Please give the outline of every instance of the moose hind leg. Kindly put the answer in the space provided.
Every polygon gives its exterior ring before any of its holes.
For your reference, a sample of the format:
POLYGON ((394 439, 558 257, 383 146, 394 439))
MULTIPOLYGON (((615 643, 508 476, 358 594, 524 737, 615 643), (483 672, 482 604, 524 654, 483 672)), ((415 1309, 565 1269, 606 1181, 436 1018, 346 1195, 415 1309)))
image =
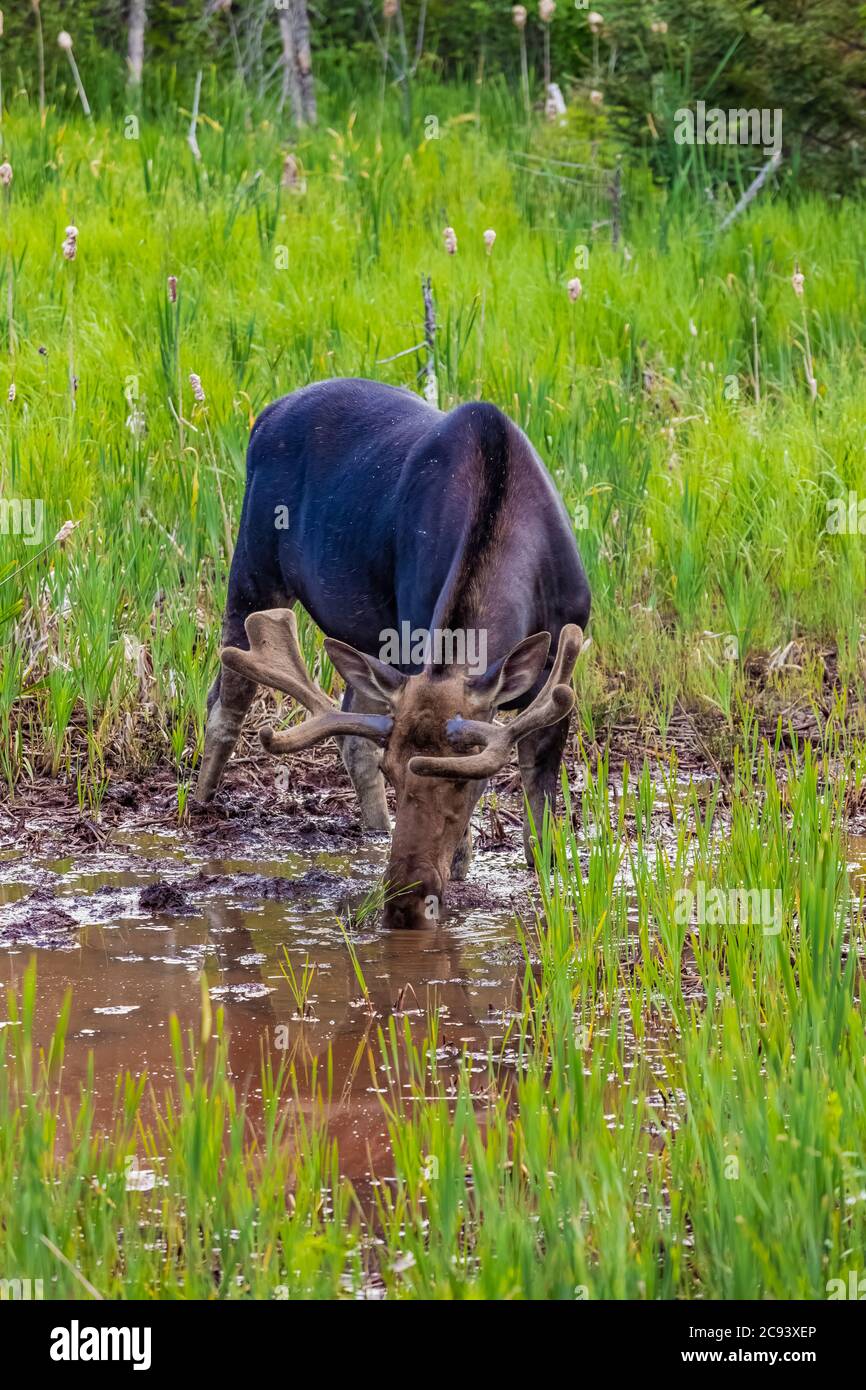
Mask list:
MULTIPOLYGON (((522 739, 518 745, 518 754, 521 777, 537 835, 540 839, 543 827, 545 807, 549 807, 551 816, 556 812, 562 756, 568 737, 570 719, 564 718, 558 722, 522 739)), ((529 818, 524 814, 523 838, 527 866, 535 867, 529 818)))
MULTIPOLYGON (((361 824, 363 829, 371 833, 390 834, 391 826, 386 797, 384 778, 381 769, 381 750, 367 739, 350 736, 340 739, 342 760, 359 799, 361 824)), ((365 702, 352 689, 347 689, 342 706, 344 711, 353 710, 359 713, 379 712, 371 705, 365 708, 365 702)))

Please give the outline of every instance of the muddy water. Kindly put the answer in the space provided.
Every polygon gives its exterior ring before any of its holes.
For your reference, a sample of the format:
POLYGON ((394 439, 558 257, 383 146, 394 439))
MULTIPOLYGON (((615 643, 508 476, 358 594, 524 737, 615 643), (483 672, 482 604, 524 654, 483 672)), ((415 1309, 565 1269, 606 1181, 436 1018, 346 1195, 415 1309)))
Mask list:
MULTIPOLYGON (((262 1050, 269 1052, 275 1068, 288 1052, 308 1102, 316 1064, 321 1085, 330 1048, 334 1078, 329 1120, 345 1174, 356 1179, 388 1162, 380 1099, 363 1047, 372 1025, 339 923, 360 904, 383 872, 387 845, 366 842, 307 854, 222 858, 202 855, 177 833, 116 835, 108 847, 71 858, 34 858, 6 852, 0 860, 0 983, 16 986, 34 953, 38 964, 37 1041, 46 1045, 67 989, 73 989, 65 1068, 67 1093, 75 1096, 86 1079, 89 1052, 95 1056, 97 1122, 110 1128, 114 1102, 114 1080, 119 1073, 147 1073, 159 1094, 173 1087, 174 1069, 167 1022, 176 1013, 184 1032, 199 1028, 203 976, 214 1006, 224 1009, 231 1072, 256 1113, 262 1050), (282 968, 287 957, 299 979, 308 963, 313 973, 306 1000, 300 1005, 282 968), (150 908, 140 901, 143 889, 158 885, 150 908)), ((372 1026, 373 1054, 378 1057, 375 1029, 394 1012, 405 1013, 420 1036, 433 1006, 440 1011, 440 1057, 446 1069, 467 1048, 484 1070, 489 1046, 503 1039, 523 968, 515 931, 515 913, 530 911, 530 879, 515 849, 478 854, 469 885, 455 885, 453 906, 442 922, 421 933, 385 933, 375 915, 362 921, 354 937, 359 962, 375 1011, 372 1026)), ((0 1004, 0 1025, 8 1022, 5 989, 0 1004)))
MULTIPOLYGON (((273 834, 265 818, 258 831, 225 836, 173 830, 116 829, 105 844, 72 853, 0 851, 0 1028, 8 1021, 4 985, 16 987, 30 958, 38 960, 37 1043, 47 1044, 67 990, 73 991, 65 1065, 66 1094, 75 1097, 94 1054, 96 1121, 111 1128, 116 1075, 146 1073, 159 1095, 174 1087, 175 1075, 167 1020, 175 1013, 185 1034, 198 1032, 203 981, 214 1006, 224 1010, 230 1067, 255 1123, 263 1051, 275 1066, 287 1058, 295 1065, 301 1103, 312 1107, 313 1079, 323 1086, 330 1052, 333 1080, 328 1118, 343 1170, 357 1185, 390 1167, 380 1094, 387 1080, 382 1066, 371 1076, 366 1044, 378 1060, 377 1028, 405 1015, 416 1037, 424 1036, 432 1009, 439 1011, 439 1063, 446 1080, 466 1050, 477 1066, 479 1090, 484 1088, 489 1048, 500 1052, 519 999, 525 961, 517 941, 516 918, 531 922, 533 878, 523 866, 516 815, 505 844, 477 853, 468 884, 452 886, 448 914, 423 933, 385 933, 375 914, 364 919, 352 935, 374 1012, 370 1019, 341 929, 382 876, 388 844, 360 839, 349 816, 333 833, 273 834), (298 979, 313 971, 306 997, 300 1004, 284 971, 288 959, 298 979)), ((866 891, 866 837, 848 837, 849 872, 855 892, 866 891)), ((670 1041, 660 1034, 634 1049, 650 1072, 670 1041)), ((683 986, 699 1002, 702 988, 697 977, 683 986)), ((502 1054, 506 1070, 513 1056, 507 1041, 502 1054)))

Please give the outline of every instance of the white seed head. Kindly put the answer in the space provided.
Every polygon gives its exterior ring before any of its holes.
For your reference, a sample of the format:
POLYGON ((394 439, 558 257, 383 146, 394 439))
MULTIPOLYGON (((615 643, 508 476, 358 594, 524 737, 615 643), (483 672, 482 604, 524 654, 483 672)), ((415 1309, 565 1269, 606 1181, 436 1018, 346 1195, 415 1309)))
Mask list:
POLYGON ((11 185, 13 178, 13 170, 11 164, 6 160, 0 167, 0 185, 7 187, 11 185))
POLYGON ((539 0, 539 17, 542 23, 550 23, 553 17, 556 7, 555 0, 539 0))
POLYGON ((13 381, 9 386, 7 396, 9 403, 14 403, 16 396, 16 385, 13 381))
POLYGON ((167 281, 167 287, 169 302, 174 303, 177 301, 177 277, 174 275, 169 275, 167 281))
POLYGON ((399 6, 398 0, 383 0, 383 17, 387 20, 391 20, 396 16, 399 6))
POLYGON ((199 403, 204 403, 206 399, 205 395, 199 375, 193 372, 189 374, 189 381, 195 401, 199 403))
POLYGON ((60 48, 68 52, 72 50, 73 42, 71 35, 66 31, 60 31, 57 41, 60 48))
POLYGON ((458 247, 456 232, 452 227, 448 226, 443 231, 443 237, 445 248, 448 254, 452 256, 456 255, 458 247))
POLYGON ((62 547, 72 534, 77 527, 79 523, 68 519, 63 525, 54 537, 54 542, 62 547))
POLYGON ((582 283, 578 277, 574 277, 568 281, 567 289, 569 297, 572 302, 576 302, 582 296, 583 290, 582 283))
POLYGON ((68 225, 65 230, 65 238, 62 244, 62 250, 64 257, 67 261, 72 261, 76 258, 77 250, 78 228, 73 225, 68 225))
POLYGON ((800 272, 799 265, 795 265, 795 269, 791 279, 791 283, 795 294, 798 298, 803 297, 805 282, 805 276, 800 272))
POLYGON ((598 11, 591 11, 587 17, 588 26, 593 34, 599 33, 604 25, 604 18, 598 11))
POLYGON ((491 253, 496 240, 496 231, 492 229, 486 229, 483 235, 484 242, 488 255, 491 253))
POLYGON ((603 92, 594 89, 589 92, 589 99, 592 105, 599 107, 603 104, 603 92))
POLYGON ((512 15, 514 24, 519 30, 523 30, 526 26, 528 15, 526 7, 521 4, 517 4, 512 7, 512 15))
POLYGON ((650 26, 652 33, 663 35, 668 32, 668 25, 666 21, 662 20, 652 22, 650 26))

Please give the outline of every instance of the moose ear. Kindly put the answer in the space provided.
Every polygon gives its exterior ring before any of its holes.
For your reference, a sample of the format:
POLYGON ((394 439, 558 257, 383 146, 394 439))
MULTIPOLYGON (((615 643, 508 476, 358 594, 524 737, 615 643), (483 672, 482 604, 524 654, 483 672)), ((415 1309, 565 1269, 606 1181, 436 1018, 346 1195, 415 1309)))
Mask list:
POLYGON ((536 683, 544 668, 551 642, 550 633, 542 632, 526 638, 512 649, 510 653, 489 667, 483 675, 469 678, 467 685, 472 692, 482 697, 494 707, 509 704, 527 691, 536 683))
POLYGON ((324 643, 325 650, 334 666, 343 678, 358 694, 379 705, 390 708, 394 698, 406 683, 407 677, 385 663, 337 640, 328 638, 324 643))

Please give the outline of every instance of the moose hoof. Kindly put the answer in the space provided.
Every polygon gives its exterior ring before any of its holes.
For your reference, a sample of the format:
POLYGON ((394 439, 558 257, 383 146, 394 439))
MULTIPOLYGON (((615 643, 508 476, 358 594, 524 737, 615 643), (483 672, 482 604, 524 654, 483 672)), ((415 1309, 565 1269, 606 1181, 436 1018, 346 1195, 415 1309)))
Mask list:
MULTIPOLYGON (((527 835, 524 839, 525 862, 529 870, 536 872, 539 865, 544 863, 544 855, 540 845, 536 851, 534 841, 527 835)), ((552 845, 547 860, 547 866, 552 869, 556 863, 555 852, 552 845)))
POLYGON ((524 827, 524 833, 523 837, 525 861, 528 869, 534 871, 536 870, 536 857, 534 845, 534 839, 528 827, 524 827))
POLYGON ((361 829, 366 835, 370 835, 371 840, 389 840, 391 837, 391 820, 383 826, 365 826, 361 823, 361 829))

